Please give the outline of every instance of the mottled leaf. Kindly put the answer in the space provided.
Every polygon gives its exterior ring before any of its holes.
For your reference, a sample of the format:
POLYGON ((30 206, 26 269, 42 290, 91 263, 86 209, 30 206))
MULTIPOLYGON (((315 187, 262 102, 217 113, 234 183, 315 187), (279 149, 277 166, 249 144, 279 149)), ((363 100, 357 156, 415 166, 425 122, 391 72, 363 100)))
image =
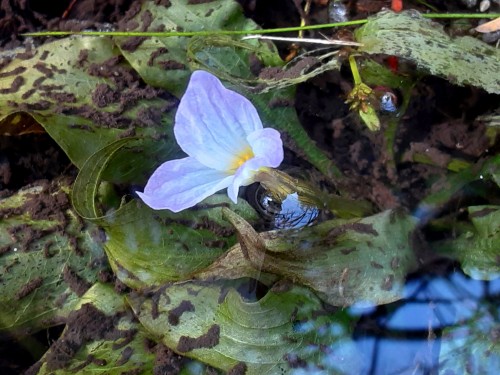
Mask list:
POLYGON ((256 220, 256 212, 242 199, 237 205, 231 202, 225 194, 219 194, 208 198, 193 209, 174 214, 168 210, 155 211, 145 205, 138 200, 131 201, 119 208, 105 214, 101 213, 95 200, 102 176, 113 162, 114 157, 120 153, 123 148, 132 147, 142 141, 134 139, 121 139, 105 147, 92 155, 81 169, 73 188, 73 201, 75 208, 80 215, 104 228, 107 236, 105 251, 118 278, 127 285, 136 288, 141 288, 161 285, 167 282, 185 279, 195 272, 206 267, 215 259, 236 242, 235 232, 231 225, 222 218, 221 207, 229 207, 250 220, 256 220))
MULTIPOLYGON (((125 26, 127 30, 144 31, 201 31, 205 32, 225 30, 258 30, 258 25, 244 16, 241 6, 235 1, 220 0, 202 1, 177 0, 164 7, 151 1, 143 3, 141 9, 125 26)), ((146 38, 136 37, 116 38, 119 47, 125 57, 144 80, 153 86, 164 88, 177 96, 181 96, 185 89, 191 73, 190 62, 186 53, 188 44, 191 38, 185 37, 150 37, 146 38)), ((250 46, 260 46, 253 51, 267 65, 278 65, 282 64, 276 49, 270 44, 262 43, 255 40, 244 44, 250 46)), ((227 65, 232 69, 245 69, 248 61, 235 60, 219 54, 219 63, 227 65)))
MULTIPOLYGON (((159 152, 157 147, 147 148, 141 153, 132 154, 135 163, 144 166, 153 165, 156 153, 167 155, 173 144, 169 139, 171 119, 163 114, 174 104, 162 90, 145 86, 135 72, 123 59, 111 39, 103 38, 71 37, 44 44, 36 48, 15 53, 7 52, 0 54, 3 70, 0 82, 0 122, 0 127, 12 125, 13 118, 7 116, 19 112, 25 112, 34 117, 60 146, 76 166, 81 167, 87 158, 99 149, 120 137, 137 134, 146 139, 145 143, 153 144, 151 137, 163 140, 154 142, 163 146, 159 152)), ((142 174, 136 175, 129 174, 124 180, 130 182, 142 178, 142 174)))
POLYGON ((149 340, 148 336, 124 302, 124 297, 117 294, 111 286, 97 283, 83 295, 75 309, 69 314, 66 327, 60 337, 51 347, 35 366, 39 366, 38 375, 51 374, 61 375, 71 373, 85 374, 102 373, 113 375, 118 375, 126 373, 143 374, 151 374, 155 365, 155 357, 162 355, 154 349, 155 343, 149 340))
POLYGON ((428 19, 423 18, 415 11, 396 13, 387 10, 369 18, 368 23, 356 30, 355 35, 357 41, 363 44, 358 51, 370 54, 384 54, 397 56, 415 63, 418 68, 433 75, 440 76, 458 85, 471 85, 480 87, 491 93, 500 93, 500 53, 498 49, 472 37, 462 37, 452 38, 445 33, 442 26, 428 19))
POLYGON ((105 228, 107 236, 105 250, 115 273, 122 282, 134 288, 142 288, 156 286, 172 281, 189 279, 191 275, 206 267, 236 242, 235 230, 222 218, 221 207, 229 207, 250 219, 255 219, 255 213, 245 201, 240 200, 236 206, 227 196, 219 194, 206 199, 194 210, 188 210, 175 214, 167 210, 155 211, 141 203, 134 201, 99 219, 99 224, 105 228))
POLYGON ((107 267, 99 232, 95 225, 89 223, 84 224, 69 207, 68 180, 57 182, 36 184, 0 201, 0 306, 0 329, 27 329, 34 331, 56 324, 66 317, 86 290, 97 281, 99 273, 107 267))

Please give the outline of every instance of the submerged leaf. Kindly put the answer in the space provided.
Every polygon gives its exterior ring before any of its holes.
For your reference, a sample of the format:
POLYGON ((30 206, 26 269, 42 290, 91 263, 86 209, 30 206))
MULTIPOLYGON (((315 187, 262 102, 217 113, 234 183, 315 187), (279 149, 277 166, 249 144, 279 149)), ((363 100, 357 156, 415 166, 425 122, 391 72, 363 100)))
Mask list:
POLYGON ((166 345, 178 353, 202 361, 222 370, 250 375, 291 373, 297 365, 313 369, 326 369, 329 374, 346 373, 343 371, 356 369, 356 359, 360 358, 350 338, 349 317, 342 311, 332 313, 325 310, 320 300, 308 289, 296 286, 269 291, 261 300, 253 302, 245 301, 234 289, 238 284, 228 282, 214 283, 189 282, 163 287, 149 296, 131 296, 129 300, 140 322, 166 345), (328 359, 338 355, 341 350, 343 360, 333 361, 328 359))
POLYGON ((445 33, 442 26, 420 16, 417 12, 411 11, 397 13, 386 11, 368 19, 368 23, 355 31, 356 40, 364 45, 358 51, 370 54, 384 54, 397 56, 416 63, 417 67, 433 75, 440 76, 456 84, 478 86, 491 93, 500 93, 500 78, 498 74, 500 70, 500 54, 499 50, 477 39, 470 37, 464 37, 452 38, 445 33))
POLYGON ((436 249, 444 255, 460 260, 463 271, 472 278, 483 280, 492 280, 500 276, 500 206, 473 206, 468 208, 469 216, 472 226, 469 231, 464 232, 456 238, 444 241, 436 244, 436 249))
POLYGON ((222 218, 221 207, 227 206, 239 212, 250 220, 256 216, 252 209, 242 200, 236 205, 223 195, 217 194, 203 201, 196 210, 188 210, 175 214, 167 210, 155 211, 144 205, 134 201, 99 219, 99 223, 104 227, 108 238, 104 249, 117 276, 123 283, 134 288, 142 288, 158 286, 167 282, 187 279, 193 274, 209 265, 226 250, 236 242, 235 230, 222 218))
POLYGON ((154 211, 137 200, 126 203, 117 209, 107 213, 102 213, 95 200, 101 179, 115 158, 126 148, 140 147, 142 140, 130 139, 122 139, 108 145, 91 156, 81 169, 73 187, 73 203, 77 212, 88 220, 101 226, 106 232, 107 237, 105 249, 112 267, 119 279, 125 284, 133 288, 141 288, 158 286, 167 282, 186 279, 193 273, 205 267, 236 242, 234 230, 222 217, 221 209, 225 206, 230 207, 250 221, 256 220, 256 214, 248 204, 242 200, 236 205, 225 196, 216 194, 202 202, 194 209, 175 214, 168 210, 154 211))
POLYGON ((476 314, 466 321, 462 321, 458 326, 449 327, 444 329, 441 338, 441 345, 439 357, 439 364, 440 374, 460 373, 475 374, 493 374, 497 372, 500 367, 500 342, 498 339, 499 328, 498 319, 498 306, 493 305, 489 306, 485 306, 484 301, 477 307, 475 307, 476 314))

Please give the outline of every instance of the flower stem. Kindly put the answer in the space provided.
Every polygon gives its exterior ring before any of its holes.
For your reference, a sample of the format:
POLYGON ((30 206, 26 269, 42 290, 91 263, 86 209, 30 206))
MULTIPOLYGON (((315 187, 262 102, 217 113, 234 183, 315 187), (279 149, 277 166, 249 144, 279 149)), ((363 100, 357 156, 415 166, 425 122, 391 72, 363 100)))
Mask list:
POLYGON ((362 84, 362 80, 360 75, 357 66, 355 59, 355 55, 351 54, 349 57, 349 61, 350 67, 352 73, 355 86, 362 84))

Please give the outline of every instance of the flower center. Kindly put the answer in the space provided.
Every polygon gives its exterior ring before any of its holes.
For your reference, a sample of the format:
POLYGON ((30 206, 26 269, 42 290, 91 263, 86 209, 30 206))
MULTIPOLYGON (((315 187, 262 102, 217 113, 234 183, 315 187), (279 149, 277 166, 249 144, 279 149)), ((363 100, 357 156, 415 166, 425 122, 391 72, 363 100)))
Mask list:
POLYGON ((254 157, 253 151, 250 147, 246 147, 244 150, 235 156, 230 165, 230 170, 236 170, 247 161, 252 158, 254 157))

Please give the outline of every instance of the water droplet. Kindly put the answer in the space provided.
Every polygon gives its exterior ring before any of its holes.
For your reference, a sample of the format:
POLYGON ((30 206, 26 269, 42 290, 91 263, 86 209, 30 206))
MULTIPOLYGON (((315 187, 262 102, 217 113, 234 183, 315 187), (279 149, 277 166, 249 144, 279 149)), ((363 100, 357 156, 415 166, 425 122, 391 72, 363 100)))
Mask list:
POLYGON ((388 91, 384 93, 383 94, 380 99, 380 108, 382 111, 389 112, 396 112, 397 110, 397 105, 398 101, 397 96, 393 93, 389 91, 388 91))
POLYGON ((331 22, 344 22, 348 21, 347 14, 347 9, 345 5, 341 2, 337 0, 333 1, 330 1, 328 8, 328 12, 329 18, 331 22))
POLYGON ((306 205, 302 203, 297 193, 288 194, 285 199, 281 202, 277 200, 266 190, 262 186, 258 185, 249 196, 249 201, 259 213, 266 223, 266 227, 270 229, 283 229, 300 228, 306 226, 313 225, 317 221, 320 211, 317 207, 306 205))

